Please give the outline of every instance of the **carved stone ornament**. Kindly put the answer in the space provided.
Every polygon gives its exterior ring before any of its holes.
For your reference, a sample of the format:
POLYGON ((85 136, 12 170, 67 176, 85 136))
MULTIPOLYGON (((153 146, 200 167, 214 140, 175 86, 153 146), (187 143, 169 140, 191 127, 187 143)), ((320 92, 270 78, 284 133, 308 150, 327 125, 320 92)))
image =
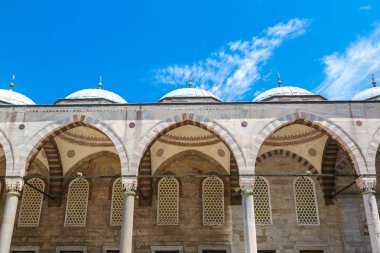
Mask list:
POLYGON ((363 194, 370 193, 375 193, 376 183, 376 178, 374 177, 359 177, 356 181, 358 186, 362 192, 363 194))
POLYGON ((240 179, 240 186, 243 193, 244 194, 253 194, 253 190, 255 181, 255 177, 253 176, 241 176, 240 179))
POLYGON ((136 195, 137 185, 137 178, 125 178, 122 180, 123 184, 123 189, 124 193, 128 194, 129 195, 136 195))
POLYGON ((11 181, 7 181, 5 186, 7 193, 20 193, 22 191, 22 187, 23 185, 22 180, 13 180, 11 181))

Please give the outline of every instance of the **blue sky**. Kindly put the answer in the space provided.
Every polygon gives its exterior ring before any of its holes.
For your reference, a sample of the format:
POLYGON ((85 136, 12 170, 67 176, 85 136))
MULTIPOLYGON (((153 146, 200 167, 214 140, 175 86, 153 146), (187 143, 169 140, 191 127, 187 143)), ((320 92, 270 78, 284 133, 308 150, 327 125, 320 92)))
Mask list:
POLYGON ((97 87, 99 75, 103 76, 103 87, 119 94, 131 103, 156 101, 167 92, 177 88, 185 87, 190 74, 196 86, 208 89, 228 101, 249 101, 260 92, 276 86, 277 72, 281 73, 283 84, 302 87, 321 94, 331 99, 349 99, 358 91, 370 87, 372 72, 380 78, 380 2, 368 0, 318 0, 287 1, 255 0, 234 1, 214 0, 168 1, 164 0, 140 1, 69 1, 24 1, 0 0, 0 88, 8 88, 12 73, 16 75, 15 90, 26 95, 39 104, 49 104, 79 89, 97 87))

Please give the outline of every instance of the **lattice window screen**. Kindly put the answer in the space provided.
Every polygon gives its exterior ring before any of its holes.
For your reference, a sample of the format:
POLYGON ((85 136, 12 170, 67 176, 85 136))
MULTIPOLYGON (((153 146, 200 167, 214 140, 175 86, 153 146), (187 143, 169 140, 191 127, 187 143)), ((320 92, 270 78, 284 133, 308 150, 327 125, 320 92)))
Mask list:
POLYGON ((319 216, 314 183, 312 179, 307 177, 299 177, 294 180, 294 187, 295 199, 297 219, 297 225, 319 225, 319 216))
POLYGON ((202 188, 203 213, 203 225, 217 225, 224 224, 224 186, 223 182, 220 178, 216 177, 208 177, 203 181, 202 188))
POLYGON ((261 225, 272 225, 271 204, 269 187, 269 183, 265 178, 261 177, 256 177, 254 187, 254 208, 255 218, 256 224, 261 225))
POLYGON ((177 225, 179 222, 178 211, 179 213, 179 185, 178 180, 172 177, 166 177, 168 178, 163 178, 159 181, 158 186, 158 196, 157 219, 157 225, 177 225))
POLYGON ((89 190, 89 182, 83 178, 79 178, 72 181, 69 186, 66 208, 65 222, 64 225, 67 226, 85 226, 86 224, 87 208, 88 204, 89 190))
POLYGON ((123 187, 121 178, 118 179, 113 182, 112 195, 111 211, 110 220, 110 225, 113 226, 120 226, 122 222, 123 199, 123 187))
MULTIPOLYGON (((24 186, 18 220, 18 227, 38 227, 39 225, 42 205, 43 199, 43 194, 42 194, 28 185, 24 186)), ((34 178, 36 179, 31 179, 27 181, 31 185, 42 191, 46 188, 44 182, 40 179, 34 178)))

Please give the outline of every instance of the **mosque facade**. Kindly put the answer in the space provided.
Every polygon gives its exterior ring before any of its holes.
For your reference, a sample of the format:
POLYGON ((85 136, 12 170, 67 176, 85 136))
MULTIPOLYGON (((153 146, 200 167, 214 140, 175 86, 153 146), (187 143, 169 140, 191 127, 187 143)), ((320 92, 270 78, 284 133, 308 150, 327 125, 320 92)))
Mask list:
POLYGON ((380 170, 380 90, 373 77, 373 86, 346 101, 330 101, 319 95, 298 87, 283 86, 280 79, 277 87, 264 92, 249 102, 225 102, 210 92, 193 86, 172 91, 153 103, 131 104, 115 93, 103 89, 100 81, 97 89, 80 90, 50 105, 37 105, 29 98, 15 91, 12 82, 10 90, 0 90, 0 253, 96 253, 344 253, 380 253, 379 187, 376 183, 380 170))

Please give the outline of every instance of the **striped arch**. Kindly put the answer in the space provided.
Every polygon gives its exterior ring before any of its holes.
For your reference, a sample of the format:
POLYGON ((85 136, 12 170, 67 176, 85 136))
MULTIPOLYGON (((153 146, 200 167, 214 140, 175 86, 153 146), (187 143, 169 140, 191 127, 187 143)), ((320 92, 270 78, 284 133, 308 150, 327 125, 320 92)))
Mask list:
POLYGON ((331 138, 336 140, 340 145, 347 153, 350 157, 354 164, 355 169, 358 174, 363 174, 368 173, 366 163, 362 155, 360 150, 350 137, 337 126, 331 122, 316 115, 310 113, 304 112, 295 112, 274 120, 262 128, 255 139, 252 145, 252 156, 249 157, 250 161, 247 161, 247 164, 255 164, 256 158, 258 154, 260 148, 265 140, 273 133, 280 128, 292 124, 297 123, 309 126, 313 128, 317 129, 326 134, 331 138))
POLYGON ((271 150, 267 152, 262 154, 258 157, 256 159, 256 165, 260 163, 269 158, 274 157, 288 157, 295 160, 299 163, 303 165, 313 174, 317 174, 319 173, 311 163, 307 160, 301 156, 300 156, 297 154, 287 150, 279 149, 275 149, 277 150, 271 150))
POLYGON ((200 115, 196 115, 192 113, 183 113, 183 114, 174 116, 162 121, 156 125, 146 132, 136 148, 133 155, 130 165, 130 171, 137 174, 140 163, 145 153, 155 141, 168 132, 176 128, 186 125, 193 125, 199 127, 212 133, 219 137, 230 150, 236 160, 239 170, 243 170, 246 168, 245 164, 245 160, 240 148, 233 137, 224 129, 219 125, 213 121, 200 115))
POLYGON ((74 114, 74 115, 69 116, 45 126, 39 131, 26 143, 18 161, 17 168, 22 169, 19 172, 22 177, 26 172, 27 167, 29 163, 37 154, 42 147, 51 139, 63 132, 76 127, 81 126, 91 127, 100 131, 108 137, 114 144, 119 156, 121 165, 121 169, 126 175, 128 171, 128 158, 124 146, 119 138, 113 131, 110 126, 106 124, 100 120, 87 115, 74 114))
POLYGON ((3 150, 5 155, 6 169, 6 173, 7 175, 10 170, 13 170, 14 161, 13 156, 13 152, 12 147, 8 139, 2 131, 0 129, 0 146, 3 150))
POLYGON ((371 174, 376 174, 376 166, 375 168, 376 161, 376 157, 379 151, 380 139, 380 128, 378 128, 376 132, 372 138, 367 151, 367 155, 368 173, 371 174))
POLYGON ((63 178, 53 178, 59 176, 63 176, 63 171, 61 159, 59 151, 56 143, 54 138, 50 138, 43 146, 46 156, 48 162, 50 179, 49 180, 49 194, 55 199, 49 198, 48 201, 48 207, 58 207, 61 205, 61 201, 63 188, 63 178))

